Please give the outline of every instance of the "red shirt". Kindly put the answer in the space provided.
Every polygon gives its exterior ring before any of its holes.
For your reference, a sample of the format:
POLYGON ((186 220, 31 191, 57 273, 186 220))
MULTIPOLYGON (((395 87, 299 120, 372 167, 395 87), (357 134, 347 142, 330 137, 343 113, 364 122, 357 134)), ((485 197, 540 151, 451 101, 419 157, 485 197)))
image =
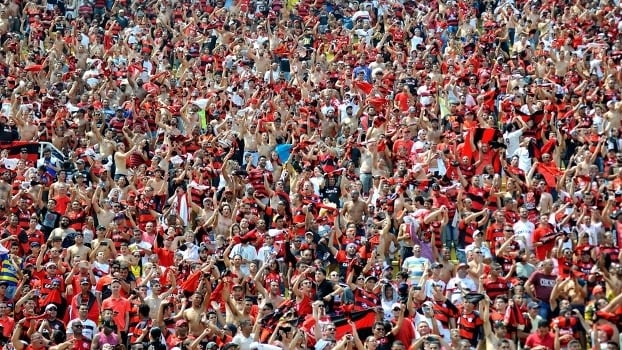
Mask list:
POLYGON ((544 337, 539 334, 539 332, 537 333, 530 334, 527 338, 525 343, 525 347, 532 348, 538 346, 545 346, 549 350, 554 350, 554 337, 551 333, 547 333, 544 337))
POLYGON ((125 331, 128 325, 126 324, 125 315, 131 311, 131 304, 127 299, 122 297, 116 298, 112 297, 112 296, 102 301, 102 310, 111 309, 113 312, 113 319, 117 326, 120 331, 125 331))
POLYGON ((169 267, 173 265, 174 261, 174 252, 168 249, 164 248, 154 248, 153 251, 158 257, 158 260, 160 265, 165 267, 169 267))
POLYGON ((550 226, 545 227, 539 226, 534 231, 532 238, 534 245, 538 242, 542 242, 543 244, 535 247, 535 252, 536 256, 540 261, 545 260, 547 255, 553 248, 555 244, 555 239, 556 235, 550 226))

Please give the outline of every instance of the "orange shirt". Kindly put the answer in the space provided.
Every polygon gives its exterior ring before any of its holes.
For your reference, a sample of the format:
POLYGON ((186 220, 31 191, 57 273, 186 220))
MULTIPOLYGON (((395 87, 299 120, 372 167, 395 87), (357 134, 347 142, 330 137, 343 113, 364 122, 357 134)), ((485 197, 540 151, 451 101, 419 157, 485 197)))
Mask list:
POLYGON ((113 319, 116 324, 119 331, 125 331, 128 325, 127 325, 125 317, 128 315, 131 310, 131 304, 128 299, 122 297, 116 298, 112 297, 112 296, 102 301, 102 310, 109 309, 113 310, 113 319))

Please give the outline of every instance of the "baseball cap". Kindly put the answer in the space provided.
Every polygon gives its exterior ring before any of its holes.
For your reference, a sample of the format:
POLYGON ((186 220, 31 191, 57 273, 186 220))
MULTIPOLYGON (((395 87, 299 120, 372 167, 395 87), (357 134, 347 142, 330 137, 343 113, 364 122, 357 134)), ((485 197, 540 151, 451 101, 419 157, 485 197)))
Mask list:
POLYGON ((90 284, 90 282, 89 278, 85 277, 81 279, 80 282, 81 286, 83 284, 90 284))
POLYGON ((45 311, 56 310, 57 310, 57 306, 54 304, 49 304, 45 307, 45 311))
POLYGON ((531 309, 536 309, 540 307, 539 303, 535 302, 534 303, 533 301, 528 303, 528 308, 531 309))

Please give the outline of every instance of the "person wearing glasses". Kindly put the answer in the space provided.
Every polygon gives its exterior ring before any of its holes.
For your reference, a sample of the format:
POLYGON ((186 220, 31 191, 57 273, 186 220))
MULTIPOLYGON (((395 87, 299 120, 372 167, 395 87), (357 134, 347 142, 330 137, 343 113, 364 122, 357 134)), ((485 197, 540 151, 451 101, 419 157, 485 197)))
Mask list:
POLYGON ((492 260, 492 252, 484 241, 484 234, 481 230, 477 230, 473 232, 473 243, 469 245, 464 249, 468 257, 471 253, 474 256, 478 255, 482 255, 483 260, 492 260))
POLYGON ((386 324, 380 321, 375 322, 372 328, 372 334, 378 343, 376 348, 379 350, 390 350, 392 345, 395 341, 403 326, 405 317, 406 307, 401 304, 395 304, 394 309, 399 307, 400 311, 396 310, 393 314, 397 319, 393 324, 386 324), (389 330, 387 333, 387 328, 389 330))

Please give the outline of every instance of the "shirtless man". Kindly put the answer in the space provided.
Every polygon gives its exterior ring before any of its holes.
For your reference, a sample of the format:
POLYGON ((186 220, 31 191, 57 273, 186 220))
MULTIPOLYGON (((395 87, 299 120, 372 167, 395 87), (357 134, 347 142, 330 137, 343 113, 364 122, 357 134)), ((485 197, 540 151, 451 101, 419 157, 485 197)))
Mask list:
POLYGON ((116 142, 112 139, 114 135, 112 129, 107 129, 104 136, 101 135, 96 127, 92 128, 92 129, 99 145, 99 151, 103 160, 113 155, 116 149, 116 142))
POLYGON ((163 196, 168 196, 167 190, 168 192, 168 184, 166 180, 165 182, 164 175, 164 171, 161 169, 156 169, 154 172, 154 177, 147 182, 146 186, 153 188, 154 192, 154 196, 158 197, 163 196))
POLYGON ((52 230, 48 239, 48 242, 53 242, 51 241, 55 238, 59 238, 63 240, 70 234, 76 234, 76 232, 73 228, 69 227, 70 221, 68 217, 64 216, 62 216, 60 220, 60 226, 52 230))
POLYGON ((33 141, 37 140, 39 135, 38 130, 39 132, 38 126, 34 124, 34 112, 30 110, 24 120, 22 113, 17 113, 13 118, 18 128, 21 141, 33 141))
POLYGON ((112 240, 106 237, 107 230, 105 226, 99 225, 96 231, 96 238, 91 242, 91 246, 94 248, 90 254, 90 260, 94 259, 98 252, 104 252, 106 260, 116 257, 117 253, 112 240))
POLYGON ((250 126, 247 126, 247 120, 240 124, 240 135, 244 141, 244 156, 245 160, 248 153, 252 156, 252 162, 253 166, 257 166, 258 161, 259 157, 258 148, 258 141, 257 124, 253 119, 250 126))
POLYGON ((8 16, 8 14, 5 7, 3 5, 1 9, 0 7, 0 36, 3 36, 8 33, 9 29, 10 22, 8 16))
POLYGON ((67 130, 66 125, 58 125, 54 130, 52 136, 52 144, 58 149, 62 150, 72 145, 72 140, 76 139, 75 135, 72 130, 67 130))
POLYGON ((257 290, 264 298, 264 303, 270 303, 273 305, 280 305, 285 299, 281 295, 280 287, 277 281, 269 281, 269 288, 267 291, 264 287, 264 276, 263 272, 265 268, 276 261, 272 257, 271 260, 267 261, 260 269, 256 274, 254 278, 255 284, 257 290))
POLYGON ((553 61, 555 65, 555 75, 561 77, 565 76, 568 70, 570 63, 569 55, 567 54, 565 50, 561 50, 557 56, 554 52, 555 51, 551 51, 550 57, 553 61))
POLYGON ((11 199, 12 187, 9 183, 10 179, 10 172, 8 171, 4 171, 0 179, 0 200, 1 200, 5 203, 10 203, 11 199))
POLYGON ((345 203, 341 213, 344 217, 347 222, 351 222, 357 225, 357 227, 364 224, 364 219, 369 215, 367 203, 359 198, 359 192, 354 190, 351 194, 351 200, 345 203))
POLYGON ((226 303, 226 322, 229 323, 239 324, 241 322, 245 320, 250 320, 250 311, 252 307, 252 302, 244 298, 244 292, 240 284, 233 287, 234 296, 230 295, 228 286, 223 289, 223 298, 226 303))
POLYGON ((115 214, 109 202, 106 199, 103 203, 104 207, 102 208, 99 203, 102 198, 102 189, 99 185, 93 195, 91 203, 94 210, 97 216, 98 221, 99 225, 105 228, 113 221, 115 214))
POLYGON ((411 230, 417 230, 416 226, 410 224, 410 220, 409 223, 402 223, 399 228, 397 239, 399 243, 401 248, 401 252, 400 257, 399 266, 402 266, 403 260, 408 257, 413 255, 412 251, 415 244, 412 238, 411 230))
POLYGON ((606 120, 606 124, 605 129, 613 130, 617 130, 621 127, 622 123, 621 124, 622 116, 622 102, 617 102, 609 101, 607 104, 608 111, 603 114, 604 119, 606 120))
POLYGON ((184 319, 188 322, 189 326, 189 330, 191 334, 195 336, 199 336, 203 331, 205 327, 201 323, 202 314, 205 308, 203 307, 204 296, 198 292, 197 292, 192 295, 191 300, 191 308, 183 310, 182 312, 175 317, 175 320, 184 319))
POLYGON ((91 250, 90 248, 84 245, 84 238, 82 232, 77 232, 75 236, 75 244, 66 249, 65 261, 69 264, 74 258, 78 257, 80 261, 84 260, 88 261, 91 250))
POLYGON ((115 180, 122 176, 127 176, 129 175, 126 163, 128 156, 136 150, 138 144, 136 142, 129 151, 125 152, 126 148, 125 144, 120 141, 117 145, 117 150, 114 154, 114 160, 116 169, 114 174, 115 180))
POLYGON ((167 290, 163 292, 161 290, 161 285, 157 271, 160 267, 156 265, 151 265, 148 273, 145 279, 141 282, 140 286, 150 285, 152 293, 143 300, 149 306, 150 310, 149 316, 153 319, 157 319, 157 313, 163 300, 170 296, 173 291, 176 290, 176 284, 175 273, 171 270, 169 270, 168 278, 171 283, 171 287, 167 290))
POLYGON ((455 266, 451 261, 450 253, 450 249, 447 247, 442 247, 438 262, 442 265, 439 274, 440 279, 447 283, 453 277, 454 273, 455 266))
POLYGON ((270 154, 274 149, 276 145, 275 134, 274 130, 274 126, 275 125, 271 124, 267 127, 269 131, 261 134, 261 142, 258 146, 258 151, 260 155, 270 159, 270 154))

